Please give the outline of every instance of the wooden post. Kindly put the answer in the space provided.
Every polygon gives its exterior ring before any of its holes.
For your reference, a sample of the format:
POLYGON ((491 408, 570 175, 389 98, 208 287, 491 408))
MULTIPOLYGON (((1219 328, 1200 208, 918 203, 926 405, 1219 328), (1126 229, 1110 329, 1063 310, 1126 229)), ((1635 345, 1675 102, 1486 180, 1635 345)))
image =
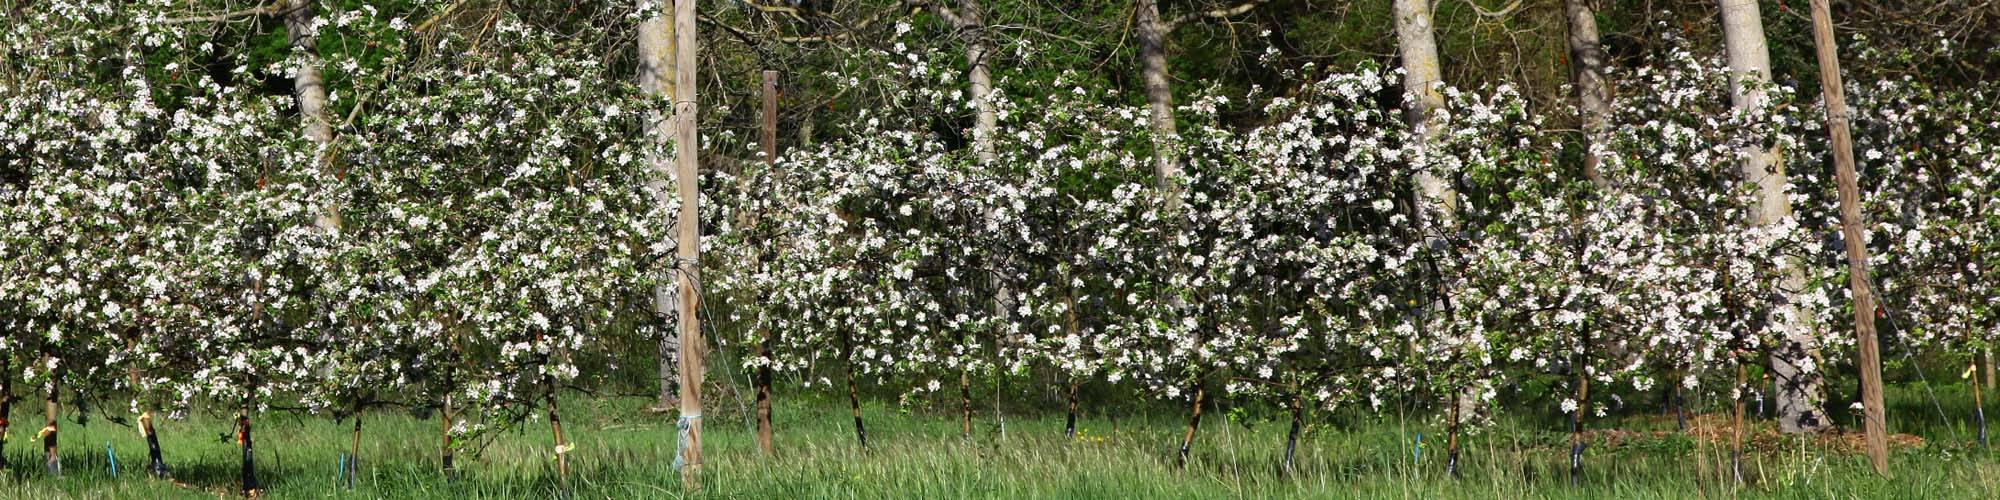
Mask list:
POLYGON ((1867 255, 1863 240, 1863 227, 1855 163, 1853 158, 1848 116, 1827 0, 1812 0, 1811 4, 1817 60, 1827 109, 1827 124, 1830 133, 1840 200, 1840 208, 1851 292, 1853 296, 1859 352, 1867 449, 1871 464, 1878 474, 1888 474, 1885 420, 1879 349, 1874 322, 1874 301, 1868 279, 1867 255))
POLYGON ((680 354, 679 358, 680 418, 687 427, 683 456, 685 467, 681 470, 684 489, 691 491, 699 488, 697 481, 702 462, 701 435, 703 360, 706 350, 700 329, 698 306, 701 282, 699 205, 700 201, 697 120, 697 80, 696 0, 676 0, 674 4, 675 48, 676 52, 674 118, 676 126, 675 154, 678 189, 681 201, 677 225, 678 237, 677 248, 682 267, 679 273, 679 322, 680 354))
MULTIPOLYGON (((775 332, 765 325, 761 332, 761 341, 757 354, 763 361, 755 372, 756 396, 757 441, 760 448, 766 454, 774 453, 774 435, 772 417, 772 397, 773 371, 770 364, 776 345, 775 332)), ((777 82, 778 72, 770 70, 762 72, 763 88, 761 144, 767 167, 775 170, 777 162, 777 119, 778 97, 777 82)))
POLYGON ((448 479, 453 475, 454 465, 454 458, 452 428, 454 424, 452 412, 452 393, 447 391, 443 398, 440 412, 442 445, 440 449, 441 455, 441 471, 448 479))

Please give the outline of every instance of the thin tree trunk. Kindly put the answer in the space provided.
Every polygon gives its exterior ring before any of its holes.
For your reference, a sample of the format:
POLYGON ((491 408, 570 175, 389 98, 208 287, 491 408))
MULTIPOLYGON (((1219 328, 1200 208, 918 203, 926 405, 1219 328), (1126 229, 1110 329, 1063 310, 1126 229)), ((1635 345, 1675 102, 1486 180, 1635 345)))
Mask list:
POLYGON ((986 34, 986 27, 983 21, 985 12, 978 0, 960 0, 958 9, 953 10, 941 4, 937 6, 938 13, 948 21, 966 46, 966 57, 968 65, 968 98, 975 108, 975 122, 973 130, 973 145, 975 154, 980 164, 990 164, 996 159, 995 138, 997 127, 997 111, 990 97, 993 86, 990 71, 991 46, 986 34))
POLYGON ((354 420, 352 429, 350 458, 347 463, 349 469, 345 472, 347 488, 351 490, 355 487, 359 469, 359 448, 362 424, 360 415, 358 410, 353 418, 354 420))
MULTIPOLYGON (((1975 405, 1974 408, 1974 417, 1977 428, 1977 433, 1979 444, 1983 447, 1988 446, 1988 440, 1986 420, 1983 410, 1983 400, 1981 392, 1980 376, 1976 375, 1970 378, 1975 405)), ((1974 370, 1977 371, 1977 365, 1975 361, 1974 370)))
MULTIPOLYGON (((1074 439, 1079 410, 1078 391, 1081 381, 1074 373, 1070 373, 1067 394, 1067 413, 1065 429, 1065 436, 1074 439)), ((1064 303, 1065 307, 1064 318, 1064 326, 1066 335, 1075 336, 1081 335, 1075 301, 1075 291, 1073 287, 1065 286, 1064 303)))
POLYGON ((6 470, 9 465, 4 452, 8 434, 11 423, 9 419, 14 398, 11 364, 11 357, 13 353, 0 354, 0 471, 6 470))
MULTIPOLYGON (((639 6, 642 11, 650 9, 656 13, 640 23, 637 45, 638 79, 641 90, 652 96, 673 102, 676 98, 676 29, 670 17, 671 5, 669 0, 642 0, 639 6)), ((655 176, 646 184, 657 205, 667 206, 676 202, 667 184, 674 174, 673 157, 667 153, 667 146, 672 143, 675 131, 671 106, 668 111, 652 113, 648 118, 647 133, 654 147, 648 151, 648 163, 655 176)), ((678 375, 676 353, 679 347, 679 338, 671 335, 662 335, 658 342, 658 391, 654 409, 663 412, 677 407, 678 403, 674 390, 678 375)), ((665 317, 678 317, 677 305, 670 287, 661 284, 654 289, 654 305, 656 312, 665 317)))
POLYGON ((452 394, 448 392, 444 395, 441 407, 441 445, 440 449, 441 459, 441 472, 448 478, 452 477, 454 472, 454 457, 452 428, 454 424, 454 418, 452 412, 452 394))
POLYGON ((867 449, 867 435, 863 421, 858 395, 857 381, 854 370, 854 349, 850 331, 843 330, 841 338, 842 342, 842 353, 848 397, 856 436, 861 448, 867 449))
POLYGON ((561 491, 567 496, 569 489, 569 462, 567 456, 570 450, 564 435, 558 411, 556 391, 554 384, 550 383, 545 396, 546 406, 555 446, 555 458, 561 491))
POLYGON ((147 443, 149 461, 148 470, 156 478, 169 478, 170 472, 163 460, 163 453, 159 443, 157 433, 154 427, 150 411, 142 413, 139 419, 140 429, 147 443))
POLYGON ((1178 208, 1181 202, 1180 190, 1174 180, 1179 176, 1180 166, 1174 139, 1177 135, 1177 123, 1174 112, 1174 99, 1166 53, 1169 34, 1174 30, 1162 17, 1156 0, 1138 0, 1135 19, 1144 93, 1149 106, 1154 148, 1154 175, 1161 188, 1165 190, 1169 210, 1178 208))
POLYGON ((1827 108, 1827 124, 1831 138, 1839 194, 1843 236, 1848 263, 1850 291, 1853 298, 1862 390, 1867 449, 1871 464, 1878 474, 1887 475, 1886 427, 1879 348, 1874 321, 1874 300, 1868 280, 1867 252, 1863 240, 1864 221, 1861 212, 1855 163, 1853 158, 1848 116, 1830 14, 1826 0, 1813 0, 1811 4, 1817 60, 1827 108))
POLYGON ((244 495, 253 498, 259 497, 261 489, 255 473, 253 438, 249 411, 246 404, 246 409, 239 413, 237 420, 237 438, 241 447, 241 468, 240 472, 241 490, 244 495))
MULTIPOLYGON (((968 439, 971 437, 972 401, 969 384, 968 370, 961 360, 959 385, 961 400, 961 436, 968 439)), ((961 337, 960 345, 964 346, 964 341, 961 337)))
POLYGON ((60 458, 58 453, 59 405, 58 401, 59 387, 56 374, 52 373, 50 379, 45 400, 45 426, 40 434, 43 443, 45 472, 51 475, 60 476, 61 472, 60 458))
POLYGON ((1298 386, 1294 383, 1291 405, 1291 420, 1285 448, 1282 466, 1282 472, 1288 476, 1293 475, 1295 468, 1295 453, 1297 444, 1302 431, 1304 416, 1303 393, 1298 386))
POLYGON ((1072 374, 1067 389, 1066 405, 1067 411, 1065 429, 1065 437, 1073 440, 1076 436, 1077 424, 1079 413, 1079 409, 1078 392, 1080 380, 1072 374))
POLYGON ((1608 147, 1608 131, 1611 112, 1609 86, 1604 74, 1605 57, 1590 0, 1564 0, 1566 15, 1568 19, 1568 41, 1571 73, 1574 81, 1574 91, 1578 100, 1588 150, 1584 156, 1583 173, 1600 190, 1608 189, 1610 184, 1600 171, 1601 159, 1597 148, 1608 147))
POLYGON ((1449 420, 1447 428, 1447 475, 1455 480, 1460 476, 1458 467, 1460 450, 1459 441, 1462 405, 1460 399, 1464 391, 1454 391, 1449 412, 1449 420))
POLYGON ((1184 469, 1189 459, 1193 440, 1200 423, 1205 393, 1205 389, 1198 376, 1192 384, 1193 394, 1188 423, 1178 454, 1176 469, 1184 469))
MULTIPOLYGON (((1785 257, 1777 260, 1777 272, 1781 277, 1779 285, 1785 295, 1766 317, 1767 323, 1780 326, 1785 335, 1771 352, 1771 366, 1778 383, 1777 401, 1780 431, 1788 433, 1819 431, 1830 423, 1820 406, 1823 396, 1823 377, 1817 370, 1807 371, 1802 366, 1817 365, 1819 354, 1811 329, 1797 323, 1796 319, 1805 317, 1797 305, 1807 285, 1803 269, 1797 258, 1785 257)), ((1764 87, 1772 78, 1769 54, 1757 0, 1720 0, 1734 106, 1742 113, 1767 107, 1768 96, 1764 87)), ((1774 224, 1793 214, 1787 194, 1788 182, 1784 161, 1775 147, 1767 148, 1753 145, 1745 148, 1740 168, 1745 178, 1758 186, 1759 205, 1750 222, 1754 226, 1774 224)))
POLYGON ((1742 460, 1743 456, 1743 439, 1745 432, 1745 395, 1749 388, 1747 384, 1746 353, 1736 352, 1734 357, 1735 371, 1734 408, 1732 431, 1731 468, 1736 484, 1741 485, 1745 483, 1742 460))
POLYGON ((1570 481, 1573 486, 1581 484, 1583 472, 1582 456, 1585 446, 1584 432, 1586 414, 1589 410, 1589 380, 1588 367, 1590 337, 1586 326, 1579 328, 1578 339, 1578 350, 1572 367, 1575 371, 1576 389, 1576 402, 1572 422, 1572 446, 1570 452, 1570 481))

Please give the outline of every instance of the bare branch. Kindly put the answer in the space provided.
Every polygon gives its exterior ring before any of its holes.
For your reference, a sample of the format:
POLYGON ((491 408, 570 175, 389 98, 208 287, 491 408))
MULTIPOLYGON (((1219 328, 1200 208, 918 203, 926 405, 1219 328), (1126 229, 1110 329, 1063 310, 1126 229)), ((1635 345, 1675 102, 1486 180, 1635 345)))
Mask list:
MULTIPOLYGON (((1166 23, 1167 29, 1171 31, 1186 22, 1198 18, 1225 19, 1244 14, 1267 2, 1269 0, 1250 0, 1246 2, 1229 7, 1195 12, 1181 15, 1174 18, 1166 23)), ((1517 4, 1521 0, 1514 0, 1517 4)))

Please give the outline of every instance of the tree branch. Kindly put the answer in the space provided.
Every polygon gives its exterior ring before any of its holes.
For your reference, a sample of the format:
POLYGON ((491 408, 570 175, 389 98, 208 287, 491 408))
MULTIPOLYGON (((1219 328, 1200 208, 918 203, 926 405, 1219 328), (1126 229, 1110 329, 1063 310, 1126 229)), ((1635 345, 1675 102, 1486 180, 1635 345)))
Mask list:
MULTIPOLYGON (((1229 7, 1195 12, 1181 15, 1166 22, 1169 32, 1186 22, 1198 18, 1224 19, 1237 16, 1246 13, 1269 0, 1249 0, 1243 3, 1229 7)), ((1517 4, 1521 0, 1514 0, 1517 4)))

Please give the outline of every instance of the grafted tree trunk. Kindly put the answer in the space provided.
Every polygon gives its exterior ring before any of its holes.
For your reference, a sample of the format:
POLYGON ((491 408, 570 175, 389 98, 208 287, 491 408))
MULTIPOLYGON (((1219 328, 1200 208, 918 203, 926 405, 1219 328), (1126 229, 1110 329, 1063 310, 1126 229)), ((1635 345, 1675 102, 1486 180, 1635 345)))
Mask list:
POLYGON ((1611 114, 1609 85, 1604 74, 1605 58, 1595 20, 1596 15, 1588 0, 1564 0, 1568 27, 1568 40, 1570 67, 1586 140, 1585 145, 1590 149, 1584 156, 1583 173, 1600 190, 1609 188, 1610 184, 1600 171, 1601 158, 1596 149, 1608 145, 1608 128, 1611 114))
MULTIPOLYGON (((655 12, 640 24, 637 43, 638 81, 641 90, 652 96, 673 102, 676 97, 675 77, 676 33, 674 24, 669 17, 672 8, 670 0, 640 0, 640 10, 655 12)), ((666 150, 676 134, 671 108, 664 112, 655 112, 647 117, 646 131, 654 146, 648 153, 648 162, 654 176, 646 185, 658 206, 668 206, 675 202, 668 183, 674 172, 674 159, 666 150)), ((654 409, 664 412, 677 406, 674 389, 678 377, 676 356, 680 340, 674 335, 662 335, 658 342, 658 392, 654 409)), ((671 288, 662 285, 655 288, 654 305, 656 311, 664 317, 678 317, 676 300, 671 288)))
MULTIPOLYGON (((1804 313, 1797 304, 1807 284, 1799 259, 1788 256, 1777 261, 1775 270, 1784 295, 1765 320, 1783 332, 1771 355, 1770 363, 1777 387, 1776 398, 1780 432, 1791 433, 1823 430, 1830 423, 1820 406, 1823 399, 1823 376, 1818 369, 1807 370, 1806 366, 1818 366, 1819 351, 1810 329, 1803 324, 1804 313)), ((1733 105, 1741 112, 1766 108, 1769 99, 1763 86, 1772 79, 1769 54, 1757 0, 1720 0, 1724 38, 1729 65, 1733 105)), ((1759 205, 1748 222, 1754 226, 1772 225, 1793 214, 1787 194, 1788 180, 1783 159, 1776 148, 1752 145, 1745 148, 1740 168, 1745 179, 1758 186, 1759 205)))
POLYGON ((1874 323, 1875 306, 1868 278, 1868 258, 1863 239, 1864 220, 1860 210, 1858 183, 1850 136, 1848 115, 1827 0, 1811 0, 1816 54, 1827 111, 1827 124, 1830 136, 1839 193, 1843 238, 1848 263, 1850 291, 1853 299, 1861 384, 1866 447, 1872 467, 1878 474, 1887 475, 1886 424, 1878 340, 1874 323))

